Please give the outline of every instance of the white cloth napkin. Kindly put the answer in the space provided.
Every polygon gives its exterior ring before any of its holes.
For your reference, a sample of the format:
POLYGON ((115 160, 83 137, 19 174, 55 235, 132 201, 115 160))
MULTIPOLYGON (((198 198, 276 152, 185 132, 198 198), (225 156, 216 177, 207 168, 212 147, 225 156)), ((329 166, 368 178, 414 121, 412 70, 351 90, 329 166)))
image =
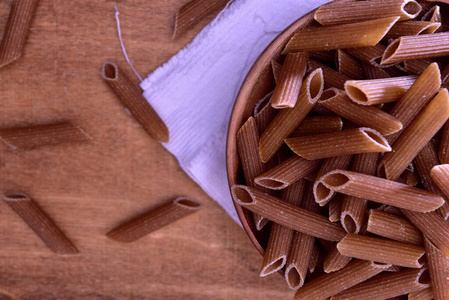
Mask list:
POLYGON ((241 84, 250 68, 259 55, 278 34, 291 23, 309 11, 329 0, 235 0, 195 37, 193 41, 167 62, 148 76, 141 84, 145 97, 165 122, 170 132, 170 142, 164 145, 171 153, 175 155, 184 171, 212 198, 220 204, 233 219, 239 222, 229 191, 226 173, 225 154, 226 134, 231 111, 241 84))

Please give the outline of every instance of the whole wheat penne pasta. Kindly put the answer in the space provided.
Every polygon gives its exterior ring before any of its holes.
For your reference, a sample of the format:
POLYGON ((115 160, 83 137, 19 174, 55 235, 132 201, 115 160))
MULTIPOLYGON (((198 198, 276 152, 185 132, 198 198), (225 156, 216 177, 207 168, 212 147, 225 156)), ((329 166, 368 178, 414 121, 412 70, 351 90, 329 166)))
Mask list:
POLYGON ((362 64, 362 68, 366 79, 389 78, 391 76, 381 68, 372 64, 363 62, 362 64))
POLYGON ((367 228, 367 231, 389 239, 401 242, 422 246, 423 244, 423 239, 422 234, 412 223, 405 219, 386 212, 371 209, 369 213, 367 228))
MULTIPOLYGON (((262 264, 260 270, 260 276, 264 277, 280 270, 286 265, 289 253, 294 237, 295 231, 278 224, 274 223, 271 229, 262 264)), ((303 198, 305 193, 306 181, 304 180, 298 180, 297 182, 283 190, 280 197, 285 201, 293 205, 298 206, 304 201, 303 198)))
POLYGON ((408 21, 398 22, 392 26, 389 32, 385 35, 385 39, 394 39, 398 38, 402 36, 406 36, 424 34, 430 34, 435 32, 441 25, 441 23, 436 22, 418 21, 414 20, 412 21, 408 21))
POLYGON ((276 190, 283 189, 291 184, 304 177, 315 170, 320 167, 322 161, 316 160, 307 160, 303 158, 297 156, 293 156, 280 164, 271 169, 256 177, 254 181, 256 184, 267 188, 276 190))
POLYGON ((372 129, 364 127, 359 128, 350 129, 332 133, 327 133, 302 137, 288 138, 284 141, 292 151, 303 158, 311 160, 343 155, 347 155, 370 152, 386 152, 391 151, 391 148, 384 137, 376 131, 372 129))
POLYGON ((441 163, 445 164, 449 163, 449 122, 446 122, 443 128, 442 134, 438 151, 438 157, 441 163))
POLYGON ((299 52, 295 53, 288 53, 282 67, 272 98, 272 106, 277 109, 294 107, 299 95, 304 75, 307 67, 308 55, 306 52, 299 52))
POLYGON ((0 128, 0 140, 7 144, 7 145, 13 149, 31 149, 43 146, 71 142, 77 142, 90 141, 92 139, 83 129, 69 121, 63 121, 61 122, 22 127, 0 128))
MULTIPOLYGON (((345 195, 343 199, 341 211, 341 215, 340 219, 343 227, 348 233, 359 233, 362 228, 364 222, 367 204, 367 200, 357 198, 349 195, 345 195)), ((357 172, 369 175, 375 175, 376 171, 377 163, 379 157, 378 153, 366 153, 362 154, 354 155, 351 170, 357 172)))
POLYGON ((339 300, 346 299, 344 300, 358 299, 387 299, 398 296, 425 289, 430 286, 429 273, 428 269, 425 268, 421 269, 408 269, 397 272, 389 273, 382 273, 371 278, 366 281, 352 287, 332 297, 331 300, 339 300))
POLYGON ((386 46, 383 45, 379 43, 375 45, 367 47, 352 48, 344 49, 347 53, 363 62, 379 67, 380 67, 380 61, 384 52, 385 52, 386 46))
POLYGON ((23 193, 8 193, 1 196, 7 204, 13 209, 38 236, 46 245, 50 250, 59 255, 75 255, 79 254, 79 251, 55 223, 39 205, 39 204, 32 199, 27 195, 23 193))
POLYGON ((385 51, 381 61, 382 65, 396 63, 408 60, 446 56, 449 54, 449 33, 445 32, 436 33, 414 36, 403 36, 390 43, 385 51))
POLYGON ((315 51, 309 52, 309 55, 310 59, 318 61, 325 64, 329 64, 332 65, 335 61, 335 52, 337 51, 331 50, 326 50, 324 51, 315 51))
POLYGON ((311 59, 310 58, 308 65, 310 70, 314 70, 320 68, 322 69, 324 81, 324 87, 327 88, 334 87, 340 89, 344 89, 344 83, 348 80, 350 80, 350 78, 343 74, 338 72, 335 70, 323 64, 318 62, 311 59))
MULTIPOLYGON (((285 269, 285 279, 290 288, 297 289, 304 284, 307 272, 311 263, 314 250, 315 241, 315 237, 300 232, 296 232, 287 256, 287 261, 285 269)), ((311 211, 317 213, 319 212, 319 207, 315 202, 311 191, 313 186, 309 183, 306 183, 302 205, 303 208, 311 211)))
POLYGON ((433 292, 432 287, 428 287, 430 288, 427 288, 417 292, 413 292, 408 294, 408 299, 411 300, 430 300, 434 299, 434 295, 433 292))
POLYGON ((363 70, 361 64, 359 60, 353 57, 344 51, 340 49, 338 49, 336 53, 337 53, 336 58, 336 65, 338 72, 339 72, 347 76, 352 79, 364 79, 364 75, 363 70))
POLYGON ((431 171, 433 167, 439 165, 438 154, 437 156, 436 145, 432 139, 423 148, 418 154, 414 160, 416 168, 415 168, 420 176, 421 182, 425 189, 433 193, 440 195, 445 201, 442 207, 439 208, 438 211, 445 219, 449 219, 449 206, 448 202, 449 196, 449 190, 446 184, 443 184, 444 194, 437 183, 432 180, 431 175, 431 171))
POLYGON ((408 73, 409 74, 416 75, 420 75, 430 64, 434 63, 434 61, 430 59, 417 59, 415 60, 409 60, 405 61, 402 63, 404 71, 408 73))
POLYGON ((431 283, 435 300, 440 300, 449 299, 449 257, 445 255, 431 242, 427 239, 425 239, 424 242, 425 247, 427 256, 428 266, 430 274, 431 283))
POLYGON ((400 18, 395 16, 393 17, 381 18, 362 22, 322 27, 308 27, 296 32, 287 44, 283 52, 285 54, 290 52, 307 51, 314 51, 331 50, 343 48, 349 48, 375 46, 381 40, 391 27, 400 18))
POLYGON ((332 248, 328 253, 324 261, 323 268, 326 273, 329 273, 338 271, 344 268, 351 261, 351 257, 345 256, 340 253, 337 248, 335 243, 332 247, 332 248))
POLYGON ((260 155, 262 162, 266 162, 274 156, 278 149, 283 145, 284 139, 288 137, 301 122, 311 109, 319 98, 323 90, 323 74, 321 69, 316 69, 306 77, 301 87, 301 91, 295 107, 288 109, 284 109, 279 112, 264 132, 260 138, 259 147, 260 155))
POLYGON ((259 100, 254 107, 253 113, 253 117, 255 118, 264 110, 268 107, 271 108, 271 111, 277 112, 277 110, 273 108, 272 109, 271 102, 272 96, 274 91, 272 91, 268 93, 259 100))
POLYGON ((177 38, 199 22, 207 16, 224 8, 229 1, 230 0, 216 0, 212 1, 204 0, 191 0, 181 7, 176 14, 173 38, 177 38))
POLYGON ((406 20, 415 18, 421 11, 421 7, 418 2, 411 0, 369 0, 371 1, 360 2, 356 1, 350 2, 337 3, 333 2, 319 7, 314 16, 315 20, 321 24, 327 26, 331 25, 351 23, 387 17, 394 17, 399 16, 399 20, 406 20))
POLYGON ((393 151, 385 154, 379 163, 378 171, 378 175, 387 179, 396 180, 413 160, 419 152, 431 139, 444 124, 449 117, 449 99, 447 89, 442 89, 420 113, 416 117, 401 133, 397 139, 392 145, 393 151))
POLYGON ((320 178, 321 182, 328 188, 341 193, 380 203, 386 204, 419 212, 427 212, 432 211, 440 207, 444 203, 444 199, 437 195, 424 190, 401 183, 377 177, 356 172, 341 170, 335 170, 326 174, 320 178))
POLYGON ((328 208, 329 220, 333 222, 341 221, 340 220, 342 207, 343 201, 343 195, 339 194, 337 196, 332 199, 329 203, 328 208))
POLYGON ((423 233, 424 237, 428 239, 444 253, 444 255, 449 256, 449 224, 439 213, 435 212, 423 213, 415 212, 410 210, 402 209, 403 214, 423 233))
POLYGON ((316 243, 315 242, 313 249, 310 261, 309 262, 309 271, 310 273, 314 273, 318 264, 319 254, 319 249, 316 243))
POLYGON ((39 1, 40 0, 14 0, 12 3, 8 19, 0 46, 0 68, 14 61, 22 56, 28 34, 29 28, 39 1))
POLYGON ((327 240, 338 241, 344 236, 344 231, 340 225, 329 221, 326 217, 299 207, 294 206, 273 196, 264 193, 256 189, 242 185, 233 185, 231 188, 231 194, 235 202, 240 205, 269 219, 274 222, 295 230, 304 233, 327 240))
POLYGON ((356 260, 352 260, 347 266, 340 270, 335 272, 324 274, 308 282, 297 291, 294 298, 296 300, 305 299, 324 300, 336 294, 370 278, 376 275, 390 267, 390 264, 380 264, 368 261, 356 260))
POLYGON ((318 103, 324 107, 334 112, 340 116, 358 125, 371 128, 377 131, 383 135, 391 134, 402 129, 402 125, 401 122, 391 115, 374 106, 370 106, 360 105, 352 101, 351 100, 344 91, 333 88, 324 91, 318 103))
POLYGON ((292 133, 289 137, 296 137, 324 133, 339 131, 342 129, 343 123, 340 117, 336 116, 311 116, 305 118, 300 124, 292 133))
POLYGON ((192 199, 185 197, 178 197, 146 212, 130 220, 125 222, 110 230, 106 235, 109 238, 118 242, 129 243, 137 240, 159 229, 183 218, 196 212, 202 208, 202 205, 198 202, 192 199))
MULTIPOLYGON (((416 80, 415 82, 399 101, 395 105, 390 111, 390 114, 397 118, 402 124, 405 129, 416 116, 433 98, 440 88, 441 82, 441 77, 439 68, 436 63, 431 63, 426 69, 416 80)), ((387 137, 388 143, 393 143, 400 134, 393 134, 387 137)))
POLYGON ((169 131, 165 124, 143 96, 138 87, 131 82, 127 76, 115 63, 106 61, 103 64, 101 72, 102 77, 117 96, 123 105, 127 108, 134 119, 141 125, 148 135, 157 141, 165 143, 169 141, 169 131))
POLYGON ((427 182, 428 186, 438 192, 442 193, 446 202, 439 210, 439 212, 443 217, 443 218, 447 220, 449 216, 449 205, 447 201, 449 198, 449 189, 448 185, 449 173, 449 164, 441 164, 443 165, 428 166, 432 168, 429 173, 432 180, 427 182))
POLYGON ((413 75, 399 77, 362 80, 350 80, 345 82, 345 91, 351 100, 362 105, 373 105, 398 101, 414 83, 417 77, 413 75))
POLYGON ((370 236, 353 234, 347 234, 337 245, 339 252, 343 255, 359 259, 367 260, 411 268, 421 268, 424 264, 426 260, 424 248, 419 246, 370 236))
POLYGON ((435 5, 430 9, 422 16, 421 21, 436 22, 437 22, 441 23, 442 21, 440 6, 436 5, 435 5))
POLYGON ((322 165, 316 177, 315 184, 314 182, 313 192, 315 200, 320 206, 324 206, 334 197, 335 193, 332 189, 327 188, 321 181, 321 177, 333 170, 340 169, 346 169, 349 165, 353 156, 336 156, 324 160, 322 165))
POLYGON ((263 132, 268 126, 277 114, 278 110, 274 109, 271 105, 271 99, 273 92, 271 92, 261 99, 259 101, 256 105, 254 111, 254 115, 259 133, 260 136, 263 132))
MULTIPOLYGON (((259 142, 259 133, 255 119, 251 116, 237 132, 237 147, 246 184, 252 187, 256 186, 254 181, 257 176, 263 173, 267 170, 267 167, 260 159, 258 146, 259 142)), ((253 214, 254 221, 257 229, 260 230, 267 224, 268 220, 256 214, 253 214)), ((270 191, 261 187, 261 190, 268 193, 270 191)))
POLYGON ((276 84, 279 80, 282 68, 282 64, 276 61, 277 60, 272 60, 271 63, 272 68, 273 72, 273 76, 275 81, 276 84))

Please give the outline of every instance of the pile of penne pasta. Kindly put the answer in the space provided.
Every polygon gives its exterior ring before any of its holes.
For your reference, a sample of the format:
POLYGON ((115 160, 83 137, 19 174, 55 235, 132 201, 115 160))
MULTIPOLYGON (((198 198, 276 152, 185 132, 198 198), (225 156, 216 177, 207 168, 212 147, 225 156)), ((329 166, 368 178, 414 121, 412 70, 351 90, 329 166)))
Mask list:
POLYGON ((276 88, 258 102, 251 117, 242 125, 236 136, 243 181, 231 187, 231 193, 235 202, 253 213, 255 227, 258 231, 272 223, 260 273, 262 277, 281 270, 289 287, 296 290, 295 299, 386 299, 408 295, 408 299, 449 299, 449 121, 449 98, 447 88, 449 73, 449 33, 443 12, 447 7, 424 1, 404 0, 370 0, 366 1, 338 1, 327 4, 315 11, 313 23, 295 33, 287 43, 280 57, 273 58, 272 67, 276 88))

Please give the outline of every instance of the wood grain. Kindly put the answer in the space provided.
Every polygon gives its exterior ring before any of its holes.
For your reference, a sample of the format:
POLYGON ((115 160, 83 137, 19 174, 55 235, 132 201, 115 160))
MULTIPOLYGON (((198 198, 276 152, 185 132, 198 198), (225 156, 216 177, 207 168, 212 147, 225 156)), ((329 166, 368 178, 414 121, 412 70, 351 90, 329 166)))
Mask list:
MULTIPOLYGON (((94 137, 92 142, 74 145, 67 144, 28 151, 15 151, 0 143, 0 191, 23 190, 40 200, 40 206, 53 217, 79 248, 81 255, 76 257, 57 257, 45 248, 31 230, 4 203, 0 202, 0 293, 15 299, 184 299, 293 299, 281 275, 260 279, 257 273, 261 258, 242 229, 181 170, 173 156, 158 143, 150 139, 139 125, 127 115, 99 75, 102 62, 108 58, 126 67, 117 36, 112 1, 71 1, 55 0, 39 2, 22 58, 0 70, 0 127, 64 118, 72 120, 94 137), (107 239, 103 234, 127 217, 136 215, 171 198, 182 195, 191 197, 206 205, 203 210, 134 243, 125 245, 107 239)), ((138 72, 143 76, 157 68, 188 43, 209 20, 205 20, 176 40, 172 39, 175 12, 189 0, 148 1, 140 0, 123 0, 118 2, 125 47, 138 72)), ((12 0, 0 1, 0 35, 4 30, 12 0)))

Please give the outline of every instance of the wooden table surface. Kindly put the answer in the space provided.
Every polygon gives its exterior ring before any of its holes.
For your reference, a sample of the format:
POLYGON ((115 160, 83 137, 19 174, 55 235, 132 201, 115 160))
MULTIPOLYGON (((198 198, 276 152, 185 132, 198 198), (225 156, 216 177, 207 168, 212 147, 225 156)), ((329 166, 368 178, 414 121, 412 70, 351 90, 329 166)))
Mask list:
MULTIPOLYGON (((27 193, 41 205, 82 252, 76 257, 61 257, 52 253, 34 233, 4 202, 0 200, 0 299, 45 299, 292 299, 293 295, 279 275, 259 279, 259 265, 262 259, 240 227, 181 170, 175 158, 156 142, 150 139, 134 120, 130 118, 100 77, 100 67, 105 59, 116 61, 131 75, 131 69, 126 65, 118 40, 113 5, 117 4, 120 11, 123 37, 129 55, 139 73, 144 77, 166 61, 189 42, 210 19, 204 21, 177 40, 171 39, 175 13, 187 0, 153 0, 89 1, 41 0, 36 11, 23 57, 0 70, 0 126, 7 127, 72 119, 93 137, 93 142, 42 147, 34 150, 12 150, 0 142, 0 192, 19 191, 27 193), (192 197, 206 205, 201 211, 133 243, 121 244, 108 239, 103 235, 112 227, 162 202, 180 195, 192 197)), ((12 0, 0 1, 0 34, 3 33, 12 0)))

